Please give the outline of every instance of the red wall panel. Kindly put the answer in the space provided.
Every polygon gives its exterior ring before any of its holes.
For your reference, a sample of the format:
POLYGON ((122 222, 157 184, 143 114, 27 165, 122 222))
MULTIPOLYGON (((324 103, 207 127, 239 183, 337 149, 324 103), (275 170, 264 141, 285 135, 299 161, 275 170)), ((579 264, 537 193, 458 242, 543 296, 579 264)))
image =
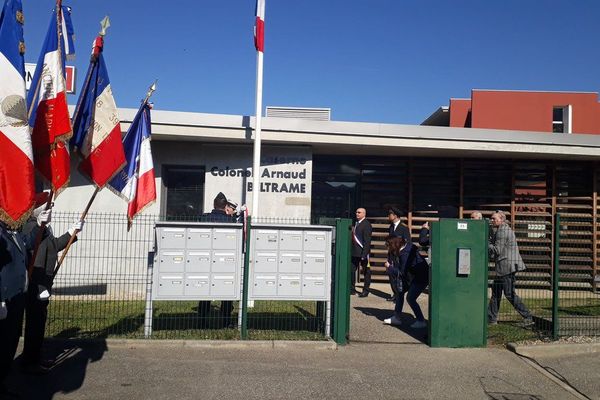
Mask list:
MULTIPOLYGON (((533 131, 552 132, 552 111, 554 106, 563 106, 572 105, 572 133, 600 134, 600 105, 597 93, 566 93, 554 92, 498 91, 472 90, 471 103, 471 127, 476 128, 482 128, 533 131)), ((462 112, 459 112, 457 118, 461 118, 462 112)), ((452 125, 452 107, 451 109, 451 127, 452 125)))

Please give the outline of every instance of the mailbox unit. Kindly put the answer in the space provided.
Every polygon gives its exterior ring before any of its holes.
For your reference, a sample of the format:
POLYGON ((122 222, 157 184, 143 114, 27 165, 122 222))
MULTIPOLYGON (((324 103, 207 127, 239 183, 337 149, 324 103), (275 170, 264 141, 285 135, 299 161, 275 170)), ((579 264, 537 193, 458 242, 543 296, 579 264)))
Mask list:
POLYGON ((269 299, 278 300, 309 300, 330 301, 332 238, 332 227, 327 226, 297 225, 289 226, 262 224, 253 224, 251 238, 251 251, 249 275, 249 298, 253 300, 269 299))
POLYGON ((243 264, 242 241, 242 225, 230 223, 196 223, 158 222, 156 226, 156 245, 153 272, 152 298, 156 300, 241 300, 241 273, 243 264))

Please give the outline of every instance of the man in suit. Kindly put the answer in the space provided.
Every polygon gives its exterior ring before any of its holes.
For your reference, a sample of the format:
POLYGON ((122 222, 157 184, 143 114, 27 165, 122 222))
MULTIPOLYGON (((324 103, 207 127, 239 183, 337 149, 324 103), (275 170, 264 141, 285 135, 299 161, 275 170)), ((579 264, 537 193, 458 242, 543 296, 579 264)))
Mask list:
POLYGON ((492 285, 492 294, 488 308, 488 322, 491 324, 496 324, 501 300, 502 293, 524 319, 523 325, 529 325, 533 324, 532 317, 530 312, 517 295, 515 291, 515 276, 516 272, 525 270, 525 266, 519 252, 519 250, 513 230, 509 227, 506 221, 506 215, 501 211, 497 211, 491 216, 492 226, 492 230, 488 246, 490 257, 495 262, 496 276, 492 285))
POLYGON ((357 271, 360 271, 361 267, 364 274, 364 283, 363 290, 359 297, 367 297, 369 293, 369 289, 371 280, 371 272, 369 266, 369 256, 371 244, 372 227, 369 221, 366 220, 366 208, 358 208, 356 211, 356 222, 353 228, 352 233, 351 260, 352 264, 351 285, 351 294, 357 294, 355 287, 357 271))
MULTIPOLYGON (((36 225, 27 235, 6 225, 4 222, 0 222, 0 397, 16 395, 5 386, 5 380, 9 373, 21 334, 24 310, 26 302, 28 252, 33 249, 35 237, 39 229, 36 225)), ((38 226, 50 220, 51 211, 44 211, 36 218, 38 226)))
MULTIPOLYGON (((404 238, 407 242, 411 242, 411 235, 409 230, 407 226, 401 222, 401 219, 404 214, 399 208, 395 207, 390 207, 388 210, 388 219, 390 223, 389 228, 389 237, 399 237, 404 238)), ((395 301, 397 297, 396 289, 392 282, 393 282, 393 276, 389 276, 390 281, 390 285, 392 289, 393 295, 386 300, 390 301, 395 301)))

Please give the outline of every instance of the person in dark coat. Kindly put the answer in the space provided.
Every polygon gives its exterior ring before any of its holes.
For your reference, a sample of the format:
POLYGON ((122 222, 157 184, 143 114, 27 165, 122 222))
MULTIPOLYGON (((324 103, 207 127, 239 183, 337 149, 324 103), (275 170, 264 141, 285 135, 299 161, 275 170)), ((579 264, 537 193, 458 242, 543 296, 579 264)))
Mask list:
POLYGON ((384 320, 384 324, 397 325, 401 325, 401 317, 405 294, 408 302, 415 316, 416 320, 410 327, 414 329, 425 328, 427 325, 423 314, 417 300, 419 296, 425 289, 429 283, 429 266, 419 253, 418 248, 409 241, 399 237, 389 237, 386 241, 390 262, 389 270, 390 275, 394 277, 393 283, 395 284, 398 294, 395 304, 395 312, 393 316, 384 320))
POLYGON ((364 275, 364 283, 363 290, 359 297, 367 297, 369 293, 369 289, 371 281, 371 272, 369 266, 369 257, 371 245, 372 226, 366 218, 366 208, 358 208, 356 211, 356 222, 352 230, 351 259, 352 266, 351 283, 351 294, 356 294, 355 284, 357 271, 362 267, 364 275))
MULTIPOLYGON (((54 236, 50 226, 45 227, 42 239, 39 245, 28 286, 25 316, 25 329, 22 367, 24 372, 34 374, 42 374, 48 372, 53 363, 47 360, 42 360, 41 354, 45 331, 50 294, 54 276, 54 269, 58 260, 58 253, 63 250, 76 230, 81 231, 83 227, 83 222, 78 221, 73 224, 69 230, 58 238, 54 236)), ((36 201, 40 207, 33 212, 34 216, 44 208, 46 200, 39 200, 44 196, 37 196, 36 201)), ((24 233, 28 233, 35 224, 35 220, 30 220, 23 229, 24 233)))
MULTIPOLYGON (((0 222, 0 396, 5 396, 15 395, 6 386, 5 382, 10 370, 22 331, 23 316, 26 302, 26 293, 28 252, 33 249, 35 238, 39 228, 34 228, 27 235, 19 230, 12 229, 3 222, 0 222)), ((37 225, 48 222, 51 216, 51 211, 44 211, 37 217, 37 225)))
MULTIPOLYGON (((213 210, 209 213, 204 214, 201 218, 201 221, 206 222, 220 222, 229 223, 234 222, 232 215, 229 215, 227 211, 228 201, 225 195, 221 192, 219 192, 213 202, 213 210)), ((223 327, 232 327, 231 315, 233 310, 233 301, 221 301, 221 305, 220 314, 223 327)), ((211 301, 199 301, 198 306, 198 315, 203 318, 202 325, 207 327, 208 323, 205 318, 210 314, 211 305, 211 301)))
MULTIPOLYGON (((388 233, 390 237, 398 237, 403 238, 407 241, 411 242, 411 235, 409 230, 407 226, 401 222, 401 218, 405 215, 403 211, 396 207, 390 207, 388 210, 388 219, 390 223, 388 233)), ((389 276, 391 286, 393 295, 386 300, 391 301, 396 301, 397 295, 396 289, 392 283, 393 277, 389 276)), ((386 264, 386 268, 388 266, 389 260, 386 264)))

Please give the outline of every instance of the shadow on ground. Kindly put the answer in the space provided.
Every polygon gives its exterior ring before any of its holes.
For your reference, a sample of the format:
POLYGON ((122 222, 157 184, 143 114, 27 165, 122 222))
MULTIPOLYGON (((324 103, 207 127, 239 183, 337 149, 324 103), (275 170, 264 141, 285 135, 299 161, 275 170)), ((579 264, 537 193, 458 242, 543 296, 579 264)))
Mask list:
POLYGON ((21 355, 13 362, 13 370, 8 380, 10 388, 21 394, 23 399, 50 400, 58 393, 68 393, 76 391, 81 388, 85 380, 88 364, 101 360, 107 350, 106 340, 102 339, 91 341, 64 341, 60 340, 50 341, 46 344, 46 357, 55 360, 55 364, 47 375, 29 375, 21 372, 21 355))
POLYGON ((354 309, 369 317, 373 317, 377 319, 382 326, 376 329, 394 329, 402 332, 420 342, 427 344, 428 340, 427 335, 427 329, 415 329, 409 328, 411 324, 417 320, 410 314, 403 312, 401 317, 402 325, 396 326, 384 325, 384 319, 389 318, 392 314, 390 310, 370 307, 354 307, 354 309))

